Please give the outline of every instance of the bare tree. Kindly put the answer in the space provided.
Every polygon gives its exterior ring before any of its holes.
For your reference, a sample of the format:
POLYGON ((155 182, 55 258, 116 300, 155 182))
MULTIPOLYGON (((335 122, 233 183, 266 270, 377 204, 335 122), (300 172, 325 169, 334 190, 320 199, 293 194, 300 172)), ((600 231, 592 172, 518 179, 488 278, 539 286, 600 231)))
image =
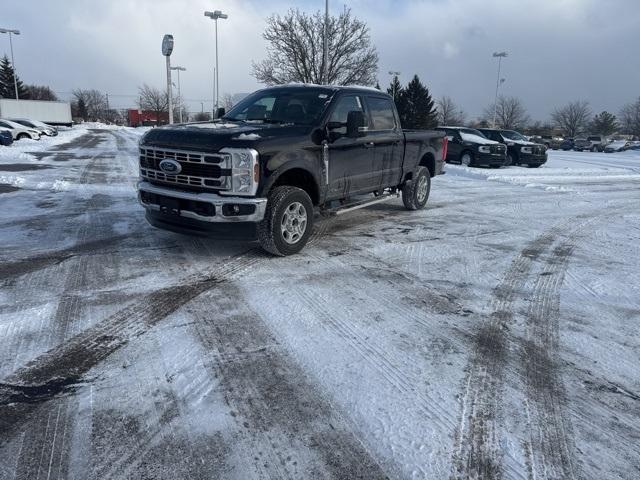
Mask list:
POLYGON ((463 125, 466 120, 466 113, 456 105, 452 98, 447 96, 444 96, 437 100, 438 120, 438 125, 447 125, 451 126, 456 125, 463 125))
POLYGON ((106 96, 97 90, 93 89, 75 89, 72 93, 74 98, 75 110, 80 113, 78 115, 86 120, 95 121, 106 118, 108 115, 108 108, 106 96))
POLYGON ((374 85, 376 81, 378 54, 371 41, 369 29, 365 23, 353 17, 350 9, 345 8, 339 16, 330 16, 327 30, 328 52, 325 73, 323 68, 324 15, 319 12, 309 15, 296 9, 291 9, 285 16, 273 15, 267 19, 267 27, 263 35, 268 44, 268 58, 253 65, 253 74, 257 80, 268 85, 297 82, 321 84, 354 85, 374 85))
POLYGON ((640 96, 635 102, 625 105, 621 110, 619 114, 620 122, 625 133, 639 137, 640 137, 640 96))
POLYGON ((227 93, 223 95, 222 101, 222 105, 226 112, 227 112, 232 108, 234 104, 233 97, 231 94, 227 93))
POLYGON ((34 85, 27 85, 26 87, 29 92, 29 98, 33 100, 55 101, 59 100, 57 96, 50 87, 46 86, 34 85))
POLYGON ((515 97, 511 97, 499 96, 496 104, 491 104, 484 110, 483 119, 489 123, 493 123, 494 111, 496 120, 496 127, 503 129, 522 129, 529 123, 530 119, 523 104, 519 98, 515 97))
POLYGON ((551 116, 554 123, 560 128, 561 128, 568 137, 574 137, 589 127, 592 113, 587 101, 574 101, 560 108, 555 109, 551 116))
POLYGON ((155 87, 150 86, 147 84, 143 84, 143 86, 139 88, 139 100, 138 104, 141 110, 151 111, 155 114, 157 122, 161 124, 161 120, 168 112, 168 97, 167 93, 162 91, 155 87))

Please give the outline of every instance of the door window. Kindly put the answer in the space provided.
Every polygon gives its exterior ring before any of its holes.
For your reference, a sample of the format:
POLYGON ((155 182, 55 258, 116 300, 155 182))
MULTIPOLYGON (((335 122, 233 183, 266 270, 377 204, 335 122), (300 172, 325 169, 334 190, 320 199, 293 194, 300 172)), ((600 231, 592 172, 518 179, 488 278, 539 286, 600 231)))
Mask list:
POLYGON ((357 111, 364 112, 362 101, 359 96, 349 95, 351 96, 345 96, 339 99, 337 104, 329 119, 329 122, 334 122, 343 124, 343 126, 332 130, 337 133, 344 135, 346 135, 346 124, 349 111, 357 111))

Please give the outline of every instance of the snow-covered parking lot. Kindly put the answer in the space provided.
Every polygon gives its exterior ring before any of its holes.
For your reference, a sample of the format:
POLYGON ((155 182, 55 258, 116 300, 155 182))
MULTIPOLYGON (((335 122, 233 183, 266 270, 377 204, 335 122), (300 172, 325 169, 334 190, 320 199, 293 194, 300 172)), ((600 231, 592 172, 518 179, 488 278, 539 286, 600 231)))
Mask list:
POLYGON ((552 152, 544 168, 472 169, 448 165, 447 174, 434 179, 427 210, 406 212, 398 200, 318 222, 310 244, 299 256, 272 259, 254 245, 181 236, 149 227, 135 195, 138 130, 76 127, 54 138, 0 149, 0 479, 131 479, 469 478, 632 479, 640 476, 640 151, 615 154, 552 152))

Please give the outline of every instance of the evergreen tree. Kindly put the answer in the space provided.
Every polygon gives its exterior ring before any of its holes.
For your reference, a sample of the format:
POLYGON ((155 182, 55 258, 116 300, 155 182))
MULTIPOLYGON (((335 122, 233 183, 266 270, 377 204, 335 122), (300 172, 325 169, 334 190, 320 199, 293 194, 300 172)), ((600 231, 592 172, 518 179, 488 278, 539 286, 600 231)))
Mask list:
POLYGON ((378 90, 382 90, 381 89, 379 82, 376 82, 375 88, 378 90))
POLYGON ((604 111, 599 114, 595 115, 591 125, 591 129, 593 133, 599 134, 605 136, 611 135, 617 131, 619 126, 617 120, 616 116, 606 111, 604 111))
POLYGON ((403 91, 403 88, 401 84, 397 75, 395 75, 392 79, 390 84, 388 88, 387 89, 387 93, 390 95, 397 101, 400 96, 402 91, 403 91))
MULTIPOLYGON (((0 98, 15 98, 14 71, 13 67, 6 54, 0 61, 0 98)), ((18 91, 18 97, 21 99, 26 99, 30 98, 29 92, 21 80, 16 75, 18 91)))
POLYGON ((400 94, 400 102, 396 101, 398 108, 401 121, 403 127, 411 129, 431 129, 436 127, 438 123, 437 118, 437 110, 434 102, 426 86, 422 84, 418 76, 414 74, 414 77, 400 94))

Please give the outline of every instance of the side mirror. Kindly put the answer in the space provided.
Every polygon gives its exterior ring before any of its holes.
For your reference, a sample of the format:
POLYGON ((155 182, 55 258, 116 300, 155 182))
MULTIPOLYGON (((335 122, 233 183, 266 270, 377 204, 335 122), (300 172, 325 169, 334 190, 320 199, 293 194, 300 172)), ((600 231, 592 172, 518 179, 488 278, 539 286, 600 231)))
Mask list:
POLYGON ((350 138, 354 138, 361 137, 365 135, 364 131, 366 124, 364 114, 362 111, 350 111, 347 117, 346 136, 350 138))
POLYGON ((225 115, 226 111, 225 108, 221 108, 223 107, 216 109, 216 113, 215 117, 216 119, 220 118, 225 115))

